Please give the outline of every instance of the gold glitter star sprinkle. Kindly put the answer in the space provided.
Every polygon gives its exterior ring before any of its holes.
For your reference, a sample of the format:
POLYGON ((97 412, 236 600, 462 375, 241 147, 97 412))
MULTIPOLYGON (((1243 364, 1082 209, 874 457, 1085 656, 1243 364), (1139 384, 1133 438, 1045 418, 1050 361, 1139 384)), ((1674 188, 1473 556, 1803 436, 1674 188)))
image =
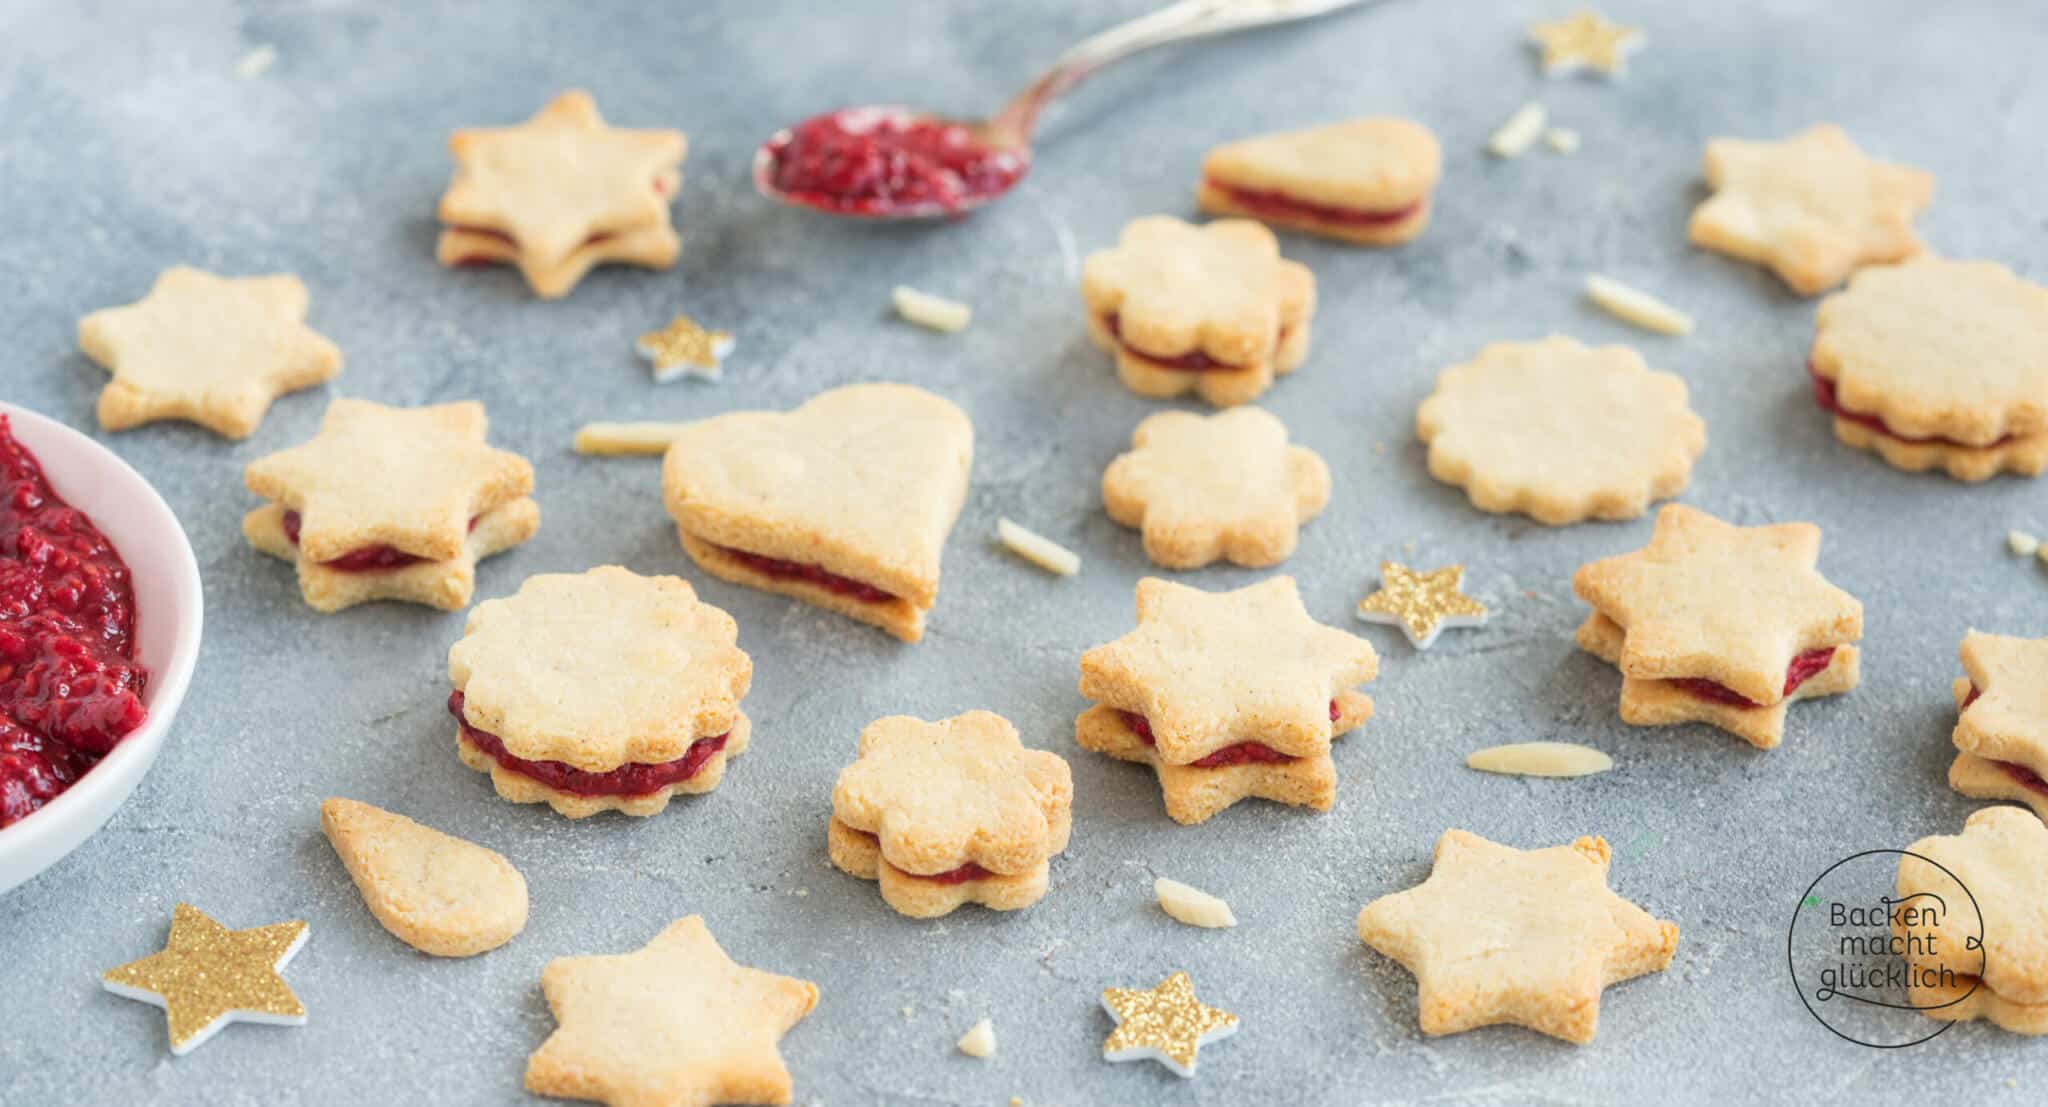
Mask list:
POLYGON ((1105 988, 1101 1002, 1119 1024, 1103 1044, 1103 1057, 1112 1062, 1155 1059, 1183 1078, 1195 1076, 1199 1046, 1234 1034, 1240 1024, 1237 1016, 1203 1004, 1196 997, 1192 981, 1186 972, 1177 972, 1152 989, 1105 988))
POLYGON ((175 909, 168 940, 162 951, 104 972, 101 983, 109 992, 166 1008, 171 1052, 182 1055, 206 1041, 229 1022, 240 1021, 297 1026, 306 1024, 306 1009, 278 974, 309 937, 306 922, 293 921, 243 930, 229 930, 193 906, 179 902, 175 909))
POLYGON ((638 353, 652 362, 652 371, 656 382, 664 383, 686 374, 712 380, 720 378, 722 360, 735 346, 735 335, 722 330, 707 330, 686 315, 678 314, 665 327, 640 335, 636 347, 638 353))
POLYGON ((1381 562, 1381 588, 1358 603, 1357 614, 1363 621, 1400 627, 1416 649, 1427 649, 1445 627, 1468 627, 1482 625, 1488 616, 1488 608, 1460 591, 1463 568, 1460 564, 1419 572, 1393 561, 1381 562))
POLYGON ((1624 75, 1627 54, 1643 45, 1644 37, 1640 28, 1613 23, 1591 8, 1582 8, 1563 21, 1533 24, 1529 30, 1530 38, 1541 50, 1541 65, 1545 75, 1554 76, 1591 69, 1611 78, 1624 75))

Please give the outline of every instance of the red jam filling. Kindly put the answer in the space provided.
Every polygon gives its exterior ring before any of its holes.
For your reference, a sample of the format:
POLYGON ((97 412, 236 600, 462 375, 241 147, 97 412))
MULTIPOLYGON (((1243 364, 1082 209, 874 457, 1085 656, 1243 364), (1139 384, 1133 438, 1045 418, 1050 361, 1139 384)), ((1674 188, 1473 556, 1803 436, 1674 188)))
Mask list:
MULTIPOLYGON (((1244 366, 1218 361, 1200 349, 1173 356, 1158 355, 1143 351, 1123 342, 1119 313, 1112 312, 1102 315, 1102 325, 1118 341, 1120 346, 1126 353, 1158 369, 1189 372, 1232 371, 1240 370, 1244 366)), ((1276 338, 1276 344, 1284 342, 1288 334, 1288 327, 1283 323, 1276 338)))
POLYGON ((1820 375, 1809 359, 1807 365, 1817 405, 1834 416, 1845 419, 1899 441, 1910 444, 1930 444, 1969 449, 1990 448, 2007 444, 2015 436, 2008 434, 1987 445, 1979 446, 1940 436, 1918 437, 1902 434, 1892 429, 1878 417, 1848 409, 1840 403, 1834 382, 1820 375))
POLYGON ((14 437, 8 418, 0 414, 0 828, 20 820, 59 795, 147 719, 142 697, 149 672, 134 660, 135 604, 131 573, 119 553, 83 512, 69 506, 52 488, 35 457, 14 437))
MULTIPOLYGON (((892 865, 890 867, 903 876, 944 885, 955 885, 998 875, 973 862, 969 862, 954 869, 936 874, 919 874, 909 873, 892 865)), ((879 849, 879 838, 874 834, 849 827, 851 832, 865 839, 879 849)))
POLYGON ((1009 190, 1028 170, 1028 161, 1021 150, 990 145, 960 124, 887 108, 852 108, 815 116, 774 135, 762 149, 770 164, 766 175, 771 186, 791 202, 842 215, 880 216, 934 209, 951 214, 1009 190))
POLYGON ((1419 202, 1398 209, 1370 210, 1320 204, 1304 200, 1276 190, 1256 190, 1229 185, 1211 178, 1206 182, 1208 186, 1226 194, 1235 202, 1253 213, 1275 217, 1309 219, 1322 223, 1361 226, 1378 226, 1399 223, 1415 215, 1423 205, 1419 202))
MULTIPOLYGON (((2044 780, 2039 774, 2027 766, 2008 761, 1992 760, 1994 764, 2018 784, 2030 790, 2048 796, 2048 780, 2044 780)), ((1980 689, 1973 685, 1959 710, 1966 710, 1979 699, 1982 693, 1980 689)))
POLYGON ((629 763, 607 772, 590 772, 559 761, 531 761, 511 755, 498 737, 471 726, 463 715, 464 693, 458 689, 449 696, 448 709, 459 723, 463 737, 508 770, 531 778, 560 791, 589 796, 634 796, 647 794, 694 777, 709 760, 724 749, 729 735, 723 734, 695 741, 680 760, 658 763, 629 763))
POLYGON ((720 554, 754 571, 776 579, 802 581, 864 602, 883 603, 898 599, 895 595, 863 582, 828 572, 820 566, 773 558, 734 548, 713 545, 720 554))
MULTIPOLYGON (((1783 694, 1788 697, 1807 680, 1828 668, 1836 648, 1827 647, 1805 651, 1795 656, 1788 669, 1783 694)), ((1699 678, 1676 678, 1669 682, 1697 698, 1736 707, 1755 708, 1762 706, 1719 683, 1699 678)))
MULTIPOLYGON (((1286 763, 1300 759, 1256 742, 1241 742, 1220 749, 1205 757, 1190 763, 1190 767, 1209 769, 1253 763, 1286 763)), ((1118 710, 1122 721, 1146 746, 1155 746, 1156 742, 1147 718, 1140 714, 1118 710)), ((1334 723, 1340 719, 1340 709, 1334 700, 1329 703, 1329 718, 1334 723)))
MULTIPOLYGON (((428 559, 404 552, 388 545, 380 544, 353 550, 337 558, 320 563, 323 567, 345 572, 377 572, 403 568, 428 559)), ((299 543, 301 519, 299 512, 287 510, 282 517, 281 526, 289 542, 296 547, 299 543)), ((468 529, 474 530, 480 517, 471 517, 468 529)))

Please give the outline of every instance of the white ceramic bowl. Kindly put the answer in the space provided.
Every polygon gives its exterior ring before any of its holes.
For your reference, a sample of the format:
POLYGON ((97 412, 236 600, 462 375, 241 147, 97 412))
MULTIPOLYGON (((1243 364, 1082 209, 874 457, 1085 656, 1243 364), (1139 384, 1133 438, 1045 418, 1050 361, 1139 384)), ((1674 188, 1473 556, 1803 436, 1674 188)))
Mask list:
POLYGON ((168 505, 136 471, 99 443, 56 421, 1 401, 0 413, 9 417, 14 434, 40 462, 50 483, 67 502, 86 513, 114 545, 131 570, 137 606, 137 659, 150 671, 143 695, 148 719, 65 792, 39 810, 0 831, 0 895, 21 884, 64 857, 105 824, 128 797, 156 759, 186 691, 199 649, 203 615, 200 575, 190 543, 168 505))

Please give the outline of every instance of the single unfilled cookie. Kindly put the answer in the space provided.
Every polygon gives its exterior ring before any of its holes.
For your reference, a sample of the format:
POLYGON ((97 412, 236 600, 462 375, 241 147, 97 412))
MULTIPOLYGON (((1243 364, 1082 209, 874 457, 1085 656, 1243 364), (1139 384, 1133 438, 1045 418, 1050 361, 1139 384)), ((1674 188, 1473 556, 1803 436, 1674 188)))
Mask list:
POLYGON ((1979 809, 1967 819, 1961 835, 1927 837, 1914 842, 1900 861, 1895 889, 1900 901, 1928 893, 1949 904, 1949 909, 1891 914, 1893 933, 1904 940, 1905 957, 1917 968, 1946 971, 1958 978, 1977 976, 1996 995, 2013 1004, 2048 1005, 2048 862, 2048 828, 2037 815, 2018 807, 1998 806, 1979 809), (1955 903, 1957 883, 1968 889, 1976 910, 1955 903))
POLYGON ((1196 197, 1201 210, 1214 214, 1244 216, 1271 224, 1365 245, 1395 245, 1415 239, 1429 223, 1430 195, 1441 175, 1441 149, 1433 134, 1421 125, 1402 118, 1374 117, 1243 139, 1214 148, 1205 158, 1196 197))
POLYGON ((1939 467, 1958 480, 1979 481, 2005 471, 2033 476, 2048 468, 2048 288, 2023 280, 1999 264, 1921 258, 1902 264, 1860 270, 1846 288, 1821 302, 1808 366, 1817 403, 1833 417, 1835 433, 1846 445, 1873 450, 1895 467, 1912 471, 1939 467))
POLYGON ((1519 512, 1548 525, 1561 526, 1589 519, 1627 519, 1641 516, 1653 501, 1673 497, 1687 485, 1692 466, 1706 446, 1706 425, 1688 406, 1686 385, 1677 375, 1649 370, 1640 355, 1626 346, 1591 347, 1554 335, 1537 342, 1489 344, 1474 360, 1446 368, 1417 412, 1417 435, 1428 447, 1428 468, 1436 479, 1464 488, 1474 506, 1493 513, 1519 512))
POLYGON ((1221 558, 1246 567, 1266 567, 1283 561, 1296 548, 1299 526, 1320 513, 1330 500, 1329 468, 1315 451, 1289 444, 1287 429, 1277 417, 1257 407, 1241 407, 1206 417, 1184 412, 1163 412, 1143 419, 1132 434, 1132 450, 1117 457, 1104 472, 1102 490, 1107 513, 1120 524, 1141 529, 1146 556, 1164 568, 1197 569, 1221 558))
POLYGON ((1760 142, 1717 137, 1706 145, 1702 172, 1715 193, 1695 210, 1688 228, 1693 244, 1771 268, 1798 294, 1812 296, 1842 283, 1857 266, 1902 260, 1921 251, 1911 222, 1931 199, 1935 179, 1923 170, 1870 159, 1838 126, 1822 123, 1781 142, 1760 142))
POLYGON ((730 413, 682 426, 668 450, 663 466, 663 494, 685 550, 700 567, 724 580, 795 598, 882 628, 905 641, 918 641, 937 597, 942 549, 964 501, 973 454, 973 427, 966 414, 947 400, 913 386, 877 383, 850 386, 821 393, 790 412, 748 411, 730 413))
POLYGON ((332 797, 321 804, 321 827, 378 923, 406 944, 434 956, 467 957, 500 947, 523 930, 528 914, 527 885, 521 873, 499 853, 364 803, 332 797))
POLYGON ((559 813, 575 819, 605 809, 646 816, 664 808, 672 794, 706 792, 720 781, 726 761, 746 747, 750 728, 738 705, 751 684, 751 659, 736 646, 737 626, 726 612, 698 600, 689 583, 677 577, 643 577, 618 566, 602 566, 580 574, 543 574, 528 578, 516 595, 479 604, 449 654, 450 711, 458 723, 458 753, 469 766, 490 772, 500 795, 515 802, 547 802, 559 813))
POLYGON ((917 918, 944 915, 967 901, 1009 911, 1033 904, 1045 892, 1048 859, 1066 848, 1071 828, 1072 780, 1067 762, 1051 752, 1025 749, 1013 725, 988 711, 973 711, 934 723, 900 715, 876 720, 861 732, 859 758, 838 775, 827 836, 830 855, 841 870, 865 879, 879 879, 884 900, 900 912, 917 918))
POLYGON ((1359 936, 1369 946, 1407 968, 1416 978, 1420 1027, 1426 1035, 1445 1035, 1502 1023, 1520 1025, 1575 1044, 1589 1043, 1597 1033, 1602 993, 1607 986, 1668 967, 1675 953, 1680 929, 1615 894, 1607 885, 1611 851, 1603 838, 1582 837, 1567 845, 1527 851, 1501 845, 1462 830, 1450 829, 1436 843, 1430 877, 1419 886, 1373 900, 1356 919, 1359 936))
POLYGON ((1226 406, 1253 401, 1270 387, 1276 373, 1290 372, 1306 355, 1315 300, 1315 277, 1302 265, 1279 257, 1278 241, 1269 229, 1253 221, 1229 218, 1199 227, 1164 215, 1139 218, 1126 226, 1117 246, 1090 254, 1083 264, 1082 290, 1089 334, 1097 346, 1116 355, 1119 374, 1127 386, 1141 395, 1165 398, 1192 392, 1213 405, 1226 406))

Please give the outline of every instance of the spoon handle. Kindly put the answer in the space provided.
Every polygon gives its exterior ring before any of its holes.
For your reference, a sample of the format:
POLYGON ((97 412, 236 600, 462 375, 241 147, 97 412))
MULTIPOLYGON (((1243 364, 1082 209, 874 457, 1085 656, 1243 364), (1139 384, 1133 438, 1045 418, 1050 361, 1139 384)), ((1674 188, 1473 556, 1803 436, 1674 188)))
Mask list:
POLYGON ((1368 2, 1364 0, 1181 0, 1175 3, 1093 35, 1063 54, 1048 70, 1003 108, 992 121, 993 128, 1020 141, 1028 138, 1042 108, 1098 70, 1135 53, 1160 45, 1250 28, 1307 19, 1368 2))

